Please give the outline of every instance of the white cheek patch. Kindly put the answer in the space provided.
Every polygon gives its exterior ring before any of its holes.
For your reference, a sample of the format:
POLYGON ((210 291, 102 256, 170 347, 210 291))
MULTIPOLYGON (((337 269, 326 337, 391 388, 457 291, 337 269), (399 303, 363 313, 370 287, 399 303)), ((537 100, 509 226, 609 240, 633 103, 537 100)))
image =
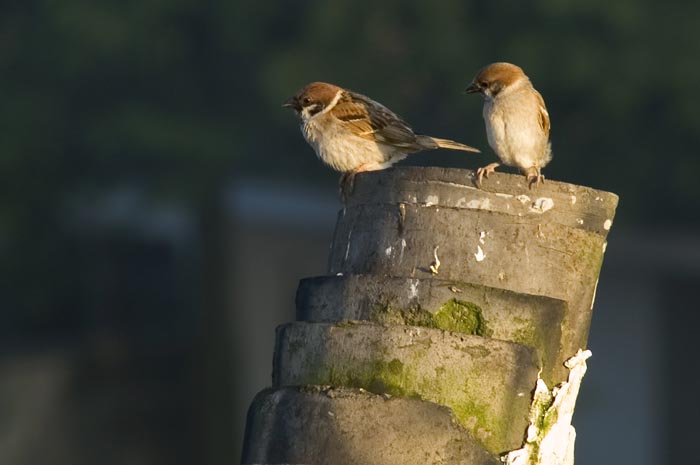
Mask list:
MULTIPOLYGON (((315 118, 325 114, 331 110, 339 101, 342 95, 342 90, 339 90, 336 94, 333 99, 323 110, 318 112, 314 114, 309 115, 305 121, 307 121, 313 118, 315 118)), ((307 110, 306 108, 305 111, 307 110)))

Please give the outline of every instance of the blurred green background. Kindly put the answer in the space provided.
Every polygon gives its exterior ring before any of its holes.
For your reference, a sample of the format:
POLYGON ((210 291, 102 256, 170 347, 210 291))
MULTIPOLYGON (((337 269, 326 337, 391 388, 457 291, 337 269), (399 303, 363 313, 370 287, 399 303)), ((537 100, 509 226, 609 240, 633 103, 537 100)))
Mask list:
MULTIPOLYGON (((676 254, 684 265, 667 265, 684 286, 667 286, 676 296, 698 284, 696 258, 700 220, 699 144, 700 4, 696 1, 458 1, 331 1, 40 0, 3 2, 0 13, 0 243, 2 367, 8 375, 0 387, 0 402, 14 406, 0 423, 0 462, 31 464, 44 443, 58 463, 237 463, 242 419, 232 396, 249 378, 236 364, 247 350, 231 341, 236 327, 259 326, 248 313, 273 313, 260 331, 271 345, 274 323, 294 318, 288 310, 232 307, 232 294, 261 282, 291 308, 296 280, 306 274, 321 274, 334 218, 337 175, 320 164, 301 136, 294 116, 279 105, 307 82, 323 79, 368 95, 398 112, 420 132, 457 140, 482 148, 480 156, 444 151, 416 154, 403 163, 475 168, 495 160, 485 138, 480 99, 462 92, 478 69, 493 61, 511 61, 523 67, 547 103, 552 123, 553 161, 544 172, 548 178, 616 192, 621 198, 609 252, 619 245, 638 261, 655 237, 684 245, 676 254), (250 229, 278 245, 283 258, 295 236, 306 226, 321 238, 305 245, 317 258, 297 267, 245 258, 243 240, 250 229), (637 249, 615 240, 639 237, 637 249), (37 413, 35 423, 28 423, 25 407, 37 413), (241 278, 241 269, 257 269, 255 276, 241 278), (289 208, 275 209, 285 199, 289 208)), ((257 364, 268 374, 272 366, 265 353, 257 364)), ((649 255, 649 263, 669 257, 659 250, 649 255)), ((660 439, 658 451, 672 444, 660 439)), ((684 314, 680 322, 697 320, 684 314)))

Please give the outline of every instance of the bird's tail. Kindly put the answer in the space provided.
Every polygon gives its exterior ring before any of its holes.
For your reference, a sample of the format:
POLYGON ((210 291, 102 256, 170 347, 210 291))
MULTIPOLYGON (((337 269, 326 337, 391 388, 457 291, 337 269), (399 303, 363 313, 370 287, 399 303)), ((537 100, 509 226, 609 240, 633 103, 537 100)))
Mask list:
POLYGON ((480 153, 480 150, 473 147, 450 140, 427 136, 419 136, 420 142, 428 147, 433 148, 441 148, 471 152, 480 153))

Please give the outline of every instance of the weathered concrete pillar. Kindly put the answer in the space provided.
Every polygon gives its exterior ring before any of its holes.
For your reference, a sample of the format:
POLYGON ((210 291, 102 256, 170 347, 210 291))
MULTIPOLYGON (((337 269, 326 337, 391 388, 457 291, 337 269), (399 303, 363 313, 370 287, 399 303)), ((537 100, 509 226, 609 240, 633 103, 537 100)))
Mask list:
POLYGON ((550 181, 529 191, 522 176, 495 173, 477 190, 470 171, 452 169, 406 167, 357 175, 353 192, 339 216, 329 261, 329 276, 302 280, 297 295, 298 321, 278 328, 272 390, 262 392, 250 408, 243 463, 358 463, 391 464, 457 463, 462 464, 492 463, 499 454, 522 446, 538 371, 550 387, 566 379, 565 361, 586 345, 596 284, 618 197, 613 194, 550 181), (292 388, 287 386, 332 386, 344 389, 292 388), (435 404, 450 408, 449 421, 435 404), (460 446, 457 455, 450 444, 460 446))

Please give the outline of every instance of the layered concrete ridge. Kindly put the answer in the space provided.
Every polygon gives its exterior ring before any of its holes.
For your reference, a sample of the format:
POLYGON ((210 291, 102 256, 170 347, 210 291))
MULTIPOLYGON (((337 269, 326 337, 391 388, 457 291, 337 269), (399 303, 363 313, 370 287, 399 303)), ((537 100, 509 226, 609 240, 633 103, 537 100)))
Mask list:
POLYGON ((311 277, 301 280, 297 292, 297 321, 328 322, 347 320, 366 320, 387 324, 422 326, 516 342, 536 348, 542 360, 542 378, 551 386, 566 376, 565 355, 576 350, 569 341, 562 341, 561 327, 568 307, 563 300, 523 294, 474 284, 431 278, 408 278, 367 275, 311 277))
POLYGON ((415 399, 376 395, 358 389, 318 387, 292 387, 265 390, 258 394, 250 406, 242 464, 281 464, 353 465, 362 464, 389 465, 497 465, 501 462, 486 450, 463 428, 456 422, 450 410, 430 402, 415 399))
POLYGON ((586 345, 596 286, 606 244, 607 233, 611 226, 618 199, 616 195, 579 186, 549 181, 529 191, 522 176, 495 173, 479 190, 473 184, 473 178, 465 170, 407 167, 358 175, 346 208, 340 212, 329 261, 329 275, 366 274, 418 278, 435 277, 563 300, 569 307, 562 329, 565 350, 574 349, 565 358, 586 345))
POLYGON ((618 198, 613 194, 551 180, 530 190, 523 176, 494 173, 477 189, 471 171, 439 168, 400 167, 381 171, 358 174, 344 208, 340 211, 329 259, 329 276, 303 279, 297 293, 297 320, 278 328, 273 369, 273 388, 260 392, 249 412, 243 463, 372 464, 496 464, 495 456, 521 447, 528 429, 530 408, 538 373, 550 387, 566 379, 567 372, 562 363, 586 345, 597 281, 618 198))
POLYGON ((347 199, 346 207, 351 208, 356 206, 380 203, 432 206, 504 213, 522 218, 525 222, 552 223, 598 233, 605 236, 611 227, 618 201, 618 195, 582 186, 549 180, 530 189, 523 176, 494 172, 478 188, 475 183, 474 172, 468 170, 433 167, 414 167, 406 166, 380 171, 361 173, 356 176, 352 195, 347 199))
POLYGON ((415 326, 385 325, 363 322, 333 323, 292 323, 279 327, 273 372, 273 386, 306 385, 325 385, 358 387, 373 392, 405 397, 416 397, 450 407, 459 423, 473 434, 492 454, 520 447, 527 427, 531 395, 540 368, 536 351, 533 347, 499 340, 415 326))

